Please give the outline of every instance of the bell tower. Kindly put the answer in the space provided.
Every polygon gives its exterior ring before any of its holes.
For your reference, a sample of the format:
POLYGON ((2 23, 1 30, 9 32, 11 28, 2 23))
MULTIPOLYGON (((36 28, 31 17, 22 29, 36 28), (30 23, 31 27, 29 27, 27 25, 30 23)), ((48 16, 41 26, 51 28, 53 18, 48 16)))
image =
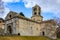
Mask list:
POLYGON ((36 4, 32 9, 32 15, 31 19, 35 21, 40 22, 44 19, 43 18, 41 15, 41 8, 36 4))

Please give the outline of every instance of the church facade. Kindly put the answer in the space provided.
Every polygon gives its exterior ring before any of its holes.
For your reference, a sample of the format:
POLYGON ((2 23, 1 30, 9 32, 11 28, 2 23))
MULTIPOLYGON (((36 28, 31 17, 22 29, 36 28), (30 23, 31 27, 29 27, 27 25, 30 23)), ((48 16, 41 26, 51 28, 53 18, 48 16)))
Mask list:
POLYGON ((4 31, 5 29, 4 33, 6 34, 10 34, 14 35, 15 33, 15 35, 26 36, 47 36, 51 38, 56 38, 56 32, 55 34, 56 30, 56 25, 54 21, 55 20, 51 20, 43 21, 43 16, 41 16, 41 8, 37 5, 35 5, 32 9, 32 15, 31 19, 30 19, 18 14, 18 13, 10 11, 7 15, 5 19, 5 22, 4 31))

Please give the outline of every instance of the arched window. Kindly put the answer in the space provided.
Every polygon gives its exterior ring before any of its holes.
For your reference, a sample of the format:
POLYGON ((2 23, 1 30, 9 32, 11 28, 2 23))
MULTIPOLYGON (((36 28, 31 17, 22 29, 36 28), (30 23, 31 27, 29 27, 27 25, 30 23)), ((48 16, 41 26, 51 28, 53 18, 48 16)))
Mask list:
POLYGON ((20 35, 20 33, 17 34, 20 35))
POLYGON ((36 13, 35 11, 34 15, 38 14, 36 13))
POLYGON ((11 15, 8 16, 11 18, 11 15))
POLYGON ((38 9, 36 8, 32 9, 35 11, 38 9))

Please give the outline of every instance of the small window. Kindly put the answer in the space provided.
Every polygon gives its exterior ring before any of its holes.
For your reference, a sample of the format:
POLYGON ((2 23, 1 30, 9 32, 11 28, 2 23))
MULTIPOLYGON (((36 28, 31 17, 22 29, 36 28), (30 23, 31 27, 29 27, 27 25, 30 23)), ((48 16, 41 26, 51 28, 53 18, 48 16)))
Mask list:
POLYGON ((1 20, 0 22, 1 24, 1 20))
POLYGON ((11 14, 9 17, 11 18, 11 14))
POLYGON ((42 31, 43 37, 45 35, 44 31, 43 33, 42 31))
POLYGON ((17 34, 20 35, 20 33, 17 34))

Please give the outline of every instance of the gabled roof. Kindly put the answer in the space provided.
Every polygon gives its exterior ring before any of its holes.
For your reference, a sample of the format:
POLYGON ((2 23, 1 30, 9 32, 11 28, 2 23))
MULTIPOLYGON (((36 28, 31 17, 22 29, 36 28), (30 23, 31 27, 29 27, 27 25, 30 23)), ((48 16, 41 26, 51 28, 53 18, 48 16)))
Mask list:
POLYGON ((5 20, 10 19, 9 17, 11 14, 11 18, 12 18, 18 15, 18 13, 11 11, 10 11, 5 18, 5 20))
POLYGON ((41 7, 37 4, 34 4, 36 5, 32 8, 37 7, 41 7))

